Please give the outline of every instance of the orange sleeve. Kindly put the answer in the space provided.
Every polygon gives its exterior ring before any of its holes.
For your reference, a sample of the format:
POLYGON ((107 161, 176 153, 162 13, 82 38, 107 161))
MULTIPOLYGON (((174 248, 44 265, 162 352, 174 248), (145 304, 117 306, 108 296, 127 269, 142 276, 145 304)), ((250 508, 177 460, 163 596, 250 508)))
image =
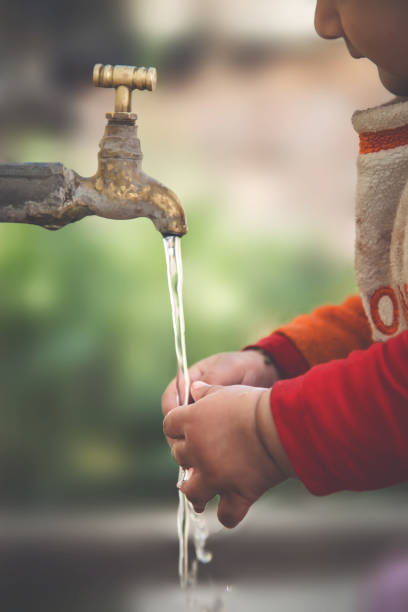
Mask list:
POLYGON ((320 307, 310 314, 298 316, 290 323, 279 328, 276 332, 286 336, 297 348, 311 367, 315 365, 335 359, 345 358, 352 350, 367 349, 372 343, 371 329, 361 301, 360 296, 351 296, 341 305, 320 307))

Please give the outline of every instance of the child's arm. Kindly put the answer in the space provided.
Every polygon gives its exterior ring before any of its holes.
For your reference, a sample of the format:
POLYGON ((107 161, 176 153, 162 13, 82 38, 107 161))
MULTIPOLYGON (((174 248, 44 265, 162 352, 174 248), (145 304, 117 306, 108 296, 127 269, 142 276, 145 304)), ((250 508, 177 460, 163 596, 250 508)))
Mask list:
POLYGON ((313 494, 322 495, 345 489, 358 491, 382 488, 408 480, 408 330, 383 343, 375 343, 367 350, 353 352, 348 358, 317 366, 299 378, 279 382, 273 387, 270 398, 273 417, 281 441, 287 453, 294 470, 305 485, 313 494))
POLYGON ((192 503, 197 512, 203 511, 206 503, 216 495, 220 495, 218 513, 219 521, 228 527, 233 527, 242 520, 251 505, 269 488, 281 482, 293 473, 285 452, 279 440, 272 418, 269 401, 270 390, 244 386, 219 387, 199 382, 192 385, 192 392, 195 403, 175 408, 169 412, 164 421, 164 432, 171 445, 173 458, 184 468, 194 468, 191 477, 180 487, 192 503))
POLYGON ((377 343, 365 351, 355 351, 347 358, 314 367, 304 375, 293 379, 277 382, 271 391, 244 387, 193 387, 193 397, 197 400, 195 404, 174 409, 166 416, 164 429, 172 447, 172 454, 180 465, 194 468, 192 479, 183 484, 182 489, 200 512, 214 495, 220 494, 219 518, 227 526, 234 526, 243 518, 251 504, 267 489, 277 484, 287 477, 296 474, 313 494, 322 495, 345 489, 358 491, 382 488, 408 480, 408 330, 384 343, 377 343))
POLYGON ((359 296, 351 296, 342 305, 321 307, 308 314, 298 316, 290 323, 281 327, 268 336, 260 340, 254 345, 268 352, 276 365, 283 378, 291 378, 303 374, 310 368, 318 364, 346 357, 353 351, 368 348, 372 342, 370 326, 359 296))
MULTIPOLYGON (((343 305, 320 307, 310 314, 297 317, 293 322, 280 328, 267 337, 248 347, 250 349, 260 349, 269 356, 269 361, 260 350, 249 350, 217 354, 199 361, 189 371, 191 381, 200 380, 215 385, 231 385, 240 384, 261 387, 270 387, 278 380, 284 378, 292 378, 303 374, 314 365, 334 359, 346 357, 353 350, 367 348, 371 343, 371 331, 360 298, 353 295, 343 305)), ((162 408, 164 414, 178 405, 176 383, 175 378, 168 386, 162 397, 162 408)))

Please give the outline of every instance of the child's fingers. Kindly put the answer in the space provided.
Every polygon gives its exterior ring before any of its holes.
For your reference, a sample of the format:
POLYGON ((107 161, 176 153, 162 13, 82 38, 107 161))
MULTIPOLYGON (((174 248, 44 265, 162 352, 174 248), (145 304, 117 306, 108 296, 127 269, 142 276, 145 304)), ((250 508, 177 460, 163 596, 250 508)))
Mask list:
POLYGON ((184 469, 188 469, 193 467, 193 461, 191 451, 190 452, 185 439, 174 441, 171 445, 171 455, 178 465, 184 469))
POLYGON ((197 363, 190 370, 190 381, 192 384, 197 381, 201 381, 211 385, 229 384, 227 380, 225 383, 226 374, 223 367, 218 363, 214 363, 214 359, 210 358, 197 363))
POLYGON ((169 438, 180 439, 184 438, 184 425, 186 417, 186 412, 191 408, 188 406, 180 406, 170 411, 165 417, 163 423, 163 431, 166 437, 169 438))
POLYGON ((242 521, 249 509, 250 505, 243 497, 234 493, 223 493, 220 497, 217 514, 219 520, 226 528, 232 528, 242 521))
POLYGON ((191 387, 191 393, 195 402, 209 394, 219 390, 221 386, 210 385, 202 381, 195 381, 191 387))
POLYGON ((178 405, 178 400, 177 385, 176 378, 169 383, 169 384, 164 392, 162 396, 162 411, 163 415, 167 415, 167 413, 178 405))
MULTIPOLYGON (((176 377, 171 381, 163 393, 161 402, 163 415, 166 416, 170 411, 183 403, 185 399, 183 395, 184 391, 184 378, 181 372, 179 375, 179 381, 176 377), (181 388, 179 393, 178 386, 181 388)), ((203 371, 200 364, 195 364, 189 371, 190 381, 193 382, 200 379, 203 375, 203 371)), ((193 398, 190 392, 189 404, 193 398)))
POLYGON ((199 362, 195 364, 189 369, 189 372, 190 382, 193 382, 197 380, 201 380, 204 375, 205 368, 203 366, 203 362, 199 362))
POLYGON ((217 494, 217 491, 206 482, 199 471, 194 470, 192 474, 188 480, 184 481, 180 488, 180 489, 186 496, 193 506, 195 511, 199 513, 203 512, 207 503, 217 494))

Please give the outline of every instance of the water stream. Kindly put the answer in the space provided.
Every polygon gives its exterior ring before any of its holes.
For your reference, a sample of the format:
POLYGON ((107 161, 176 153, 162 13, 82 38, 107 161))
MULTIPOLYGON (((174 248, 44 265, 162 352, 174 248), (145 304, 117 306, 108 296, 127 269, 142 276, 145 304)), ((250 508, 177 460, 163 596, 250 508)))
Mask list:
MULTIPOLYGON (((183 295, 183 275, 181 251, 181 238, 176 236, 169 236, 164 238, 164 244, 166 259, 168 281, 170 296, 177 362, 177 383, 178 405, 188 404, 190 392, 190 382, 187 363, 185 333, 185 326, 182 295, 183 295)), ((191 587, 196 584, 198 568, 198 562, 207 563, 211 560, 212 556, 205 548, 206 540, 208 536, 208 530, 206 522, 203 516, 196 513, 184 494, 179 489, 179 504, 177 518, 177 524, 179 543, 179 571, 180 583, 183 588, 191 587), (195 558, 189 560, 189 549, 190 529, 193 538, 195 553, 195 558)), ((189 472, 179 468, 178 486, 189 477, 189 472)))

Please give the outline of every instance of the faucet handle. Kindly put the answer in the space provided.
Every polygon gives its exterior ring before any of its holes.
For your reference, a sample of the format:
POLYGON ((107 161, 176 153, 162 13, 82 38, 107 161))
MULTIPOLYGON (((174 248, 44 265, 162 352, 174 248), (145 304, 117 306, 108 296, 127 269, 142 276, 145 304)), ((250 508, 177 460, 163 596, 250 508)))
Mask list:
POLYGON ((93 71, 93 82, 95 86, 109 88, 115 88, 115 112, 131 112, 131 94, 134 89, 154 91, 157 83, 157 69, 152 67, 148 68, 142 67, 138 68, 133 66, 111 65, 95 64, 93 71))

